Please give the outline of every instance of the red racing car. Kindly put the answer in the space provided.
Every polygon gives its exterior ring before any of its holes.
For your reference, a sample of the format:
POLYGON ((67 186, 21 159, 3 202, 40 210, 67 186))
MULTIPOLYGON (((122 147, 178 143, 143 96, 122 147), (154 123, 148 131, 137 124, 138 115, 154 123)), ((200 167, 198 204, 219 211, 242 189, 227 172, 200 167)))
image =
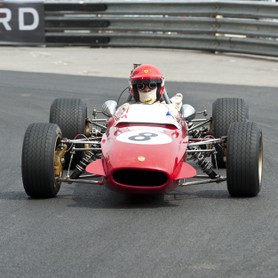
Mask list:
MULTIPOLYGON (((261 189, 263 165, 263 151, 262 132, 257 124, 248 120, 248 107, 243 99, 233 98, 219 98, 212 104, 212 117, 207 117, 206 111, 198 112, 190 105, 183 104, 178 117, 173 117, 167 109, 167 105, 160 106, 156 109, 151 109, 152 105, 132 104, 126 104, 122 114, 118 112, 118 102, 111 100, 107 101, 103 104, 101 113, 94 108, 91 119, 87 115, 87 106, 81 99, 55 99, 50 110, 50 123, 33 123, 28 127, 24 138, 22 154, 22 178, 25 191, 32 198, 48 198, 56 196, 62 183, 82 183, 105 186, 113 190, 137 194, 163 194, 171 191, 180 186, 184 186, 207 183, 217 183, 226 182, 229 194, 234 197, 252 197, 257 195, 261 189)), ((162 101, 167 104, 170 100, 165 90, 162 101)))

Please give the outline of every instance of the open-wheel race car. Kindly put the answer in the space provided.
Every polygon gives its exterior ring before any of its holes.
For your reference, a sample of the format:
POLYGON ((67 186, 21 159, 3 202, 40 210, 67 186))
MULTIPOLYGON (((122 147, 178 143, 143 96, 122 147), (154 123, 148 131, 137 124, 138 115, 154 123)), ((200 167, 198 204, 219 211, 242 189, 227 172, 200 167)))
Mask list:
POLYGON ((248 107, 243 99, 235 98, 219 98, 212 105, 212 116, 208 117, 206 111, 198 112, 189 104, 183 104, 178 117, 173 117, 166 107, 170 100, 165 90, 163 97, 164 105, 159 105, 154 109, 153 105, 136 104, 126 104, 120 107, 116 101, 109 100, 104 103, 100 112, 93 108, 92 117, 87 117, 87 105, 80 99, 61 98, 53 101, 50 110, 50 123, 33 123, 27 128, 24 139, 22 153, 22 178, 25 191, 32 198, 48 198, 56 196, 62 183, 81 183, 97 185, 103 185, 113 190, 139 194, 163 194, 171 191, 180 186, 184 186, 208 183, 217 183, 226 182, 229 194, 234 197, 252 197, 257 195, 261 189, 263 165, 263 151, 262 132, 257 124, 248 120, 248 107))

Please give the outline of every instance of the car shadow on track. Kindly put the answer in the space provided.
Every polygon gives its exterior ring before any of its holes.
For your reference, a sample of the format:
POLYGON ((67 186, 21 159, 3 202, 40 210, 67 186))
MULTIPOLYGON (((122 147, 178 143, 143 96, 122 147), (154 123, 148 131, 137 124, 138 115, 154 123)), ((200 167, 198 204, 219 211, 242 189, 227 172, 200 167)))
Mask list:
POLYGON ((102 187, 100 188, 92 188, 84 187, 84 185, 79 185, 77 184, 74 188, 72 196, 74 203, 69 206, 74 207, 103 208, 111 209, 116 208, 126 209, 141 208, 175 207, 179 206, 179 201, 190 199, 225 199, 230 198, 228 192, 225 190, 212 189, 204 190, 178 190, 162 195, 132 195, 118 192, 114 192, 102 187))
POLYGON ((117 208, 123 209, 144 208, 169 207, 177 206, 167 201, 163 195, 133 195, 120 192, 114 192, 106 188, 101 187, 95 188, 91 188, 85 187, 81 184, 79 185, 77 184, 74 188, 72 199, 75 202, 69 206, 74 207, 80 207, 112 209, 117 208))
MULTIPOLYGON (((71 200, 75 201, 68 206, 75 207, 102 208, 112 209, 117 208, 125 209, 142 208, 176 207, 178 207, 180 201, 192 199, 226 199, 231 198, 226 190, 214 189, 198 190, 179 189, 163 195, 133 195, 116 192, 111 191, 105 188, 89 188, 83 185, 74 185, 74 187, 62 189, 58 194, 56 198, 60 200, 71 200)), ((6 191, 4 192, 0 192, 0 200, 32 200, 32 198, 28 197, 24 191, 6 191)), ((39 198, 33 200, 44 200, 39 198)))

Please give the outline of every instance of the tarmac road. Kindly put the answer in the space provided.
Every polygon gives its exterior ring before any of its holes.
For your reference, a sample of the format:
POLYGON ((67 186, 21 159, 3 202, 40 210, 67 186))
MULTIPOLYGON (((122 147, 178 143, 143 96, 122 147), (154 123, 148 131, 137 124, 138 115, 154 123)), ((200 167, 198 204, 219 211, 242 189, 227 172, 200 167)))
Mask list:
MULTIPOLYGON (((28 125, 33 122, 48 122, 49 108, 55 97, 79 97, 86 101, 91 109, 91 105, 99 107, 107 99, 116 98, 127 84, 127 77, 120 76, 131 69, 125 60, 119 70, 105 76, 104 66, 109 70, 119 62, 120 54, 125 58, 129 50, 89 49, 99 54, 96 66, 92 60, 91 74, 74 74, 67 66, 58 75, 57 68, 50 61, 54 61, 62 49, 46 49, 42 50, 53 54, 44 67, 37 62, 37 73, 32 72, 35 65, 31 59, 26 64, 27 55, 11 54, 17 52, 28 53, 42 49, 0 48, 0 141, 1 145, 0 220, 0 272, 2 277, 196 277, 278 277, 278 209, 277 168, 278 160, 277 137, 277 106, 278 100, 276 71, 277 65, 275 60, 224 55, 211 55, 195 52, 185 52, 159 51, 155 57, 154 50, 137 50, 138 58, 147 56, 160 63, 161 70, 169 76, 167 86, 169 94, 183 91, 186 101, 200 110, 205 106, 210 113, 212 102, 219 97, 243 97, 249 105, 250 119, 258 123, 263 130, 264 142, 264 171, 262 192, 255 198, 229 198, 225 183, 194 186, 180 189, 165 196, 164 200, 142 199, 131 199, 101 187, 78 184, 64 185, 56 198, 44 200, 30 200, 24 192, 21 179, 21 152, 23 136, 28 125), (185 71, 195 70, 198 77, 189 75, 181 81, 183 75, 175 76, 173 64, 165 67, 170 52, 177 61, 178 55, 191 61, 185 71), (229 68, 230 60, 236 61, 237 71, 229 68), (11 58, 11 66, 3 62, 8 52, 11 58), (203 76, 202 64, 212 68, 203 76), (229 78, 227 71, 236 75, 229 78), (218 71, 219 83, 215 76, 218 71), (239 82, 233 82, 237 76, 239 82)), ((77 59, 75 49, 63 49, 68 56, 77 59)), ((82 59, 74 61, 82 68, 82 59)), ((90 53, 85 49, 84 54, 90 53)))

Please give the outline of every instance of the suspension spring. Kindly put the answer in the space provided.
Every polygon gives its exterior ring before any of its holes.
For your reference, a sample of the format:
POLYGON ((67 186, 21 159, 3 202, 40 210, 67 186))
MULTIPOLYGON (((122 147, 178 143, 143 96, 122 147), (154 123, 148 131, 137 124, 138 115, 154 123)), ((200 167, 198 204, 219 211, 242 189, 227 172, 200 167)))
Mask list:
POLYGON ((86 151, 84 155, 78 164, 76 165, 74 170, 70 177, 70 178, 75 179, 79 178, 80 175, 84 172, 86 167, 91 161, 95 160, 95 154, 91 151, 86 151))
POLYGON ((193 153, 193 158, 197 165, 199 165, 203 172, 207 174, 210 178, 215 179, 213 178, 218 178, 219 176, 213 169, 213 168, 212 164, 208 161, 207 161, 205 157, 202 153, 196 152, 197 153, 193 153))

